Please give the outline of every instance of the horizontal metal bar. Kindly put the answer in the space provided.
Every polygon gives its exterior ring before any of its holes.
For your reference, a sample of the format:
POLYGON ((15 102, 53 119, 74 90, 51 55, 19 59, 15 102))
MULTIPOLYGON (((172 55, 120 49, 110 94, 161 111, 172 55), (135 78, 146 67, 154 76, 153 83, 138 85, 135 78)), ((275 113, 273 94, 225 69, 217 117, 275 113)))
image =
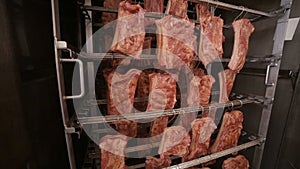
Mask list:
POLYGON ((170 167, 164 168, 167 169, 182 169, 191 167, 208 162, 233 153, 236 152, 252 147, 259 145, 265 141, 265 138, 258 138, 258 139, 248 142, 232 148, 219 152, 209 155, 193 160, 176 165, 174 165, 170 167))
MULTIPOLYGON (((97 6, 83 6, 82 9, 90 11, 94 11, 105 12, 114 13, 118 13, 118 10, 117 9, 113 9, 97 6)), ((187 10, 188 13, 196 13, 196 12, 191 10, 187 10)), ((147 12, 150 13, 152 12, 147 12)))
MULTIPOLYGON (((139 164, 128 166, 128 169, 134 169, 141 168, 145 168, 145 163, 140 163, 142 164, 139 164)), ((171 160, 175 160, 181 158, 176 156, 171 156, 171 158, 170 156, 171 160)))
MULTIPOLYGON (((79 58, 92 61, 100 61, 103 59, 111 59, 115 58, 122 59, 135 59, 122 54, 116 53, 81 53, 77 55, 79 55, 79 58)), ((264 56, 249 56, 246 58, 246 62, 254 63, 259 62, 267 63, 278 59, 278 58, 272 55, 268 55, 264 56)), ((155 60, 157 59, 157 55, 142 54, 141 59, 144 60, 155 60)), ((227 63, 225 62, 230 62, 230 58, 226 57, 223 58, 219 60, 221 60, 221 62, 227 63)), ((199 60, 196 56, 193 60, 199 60)))
POLYGON ((270 12, 270 13, 265 12, 257 10, 247 8, 243 6, 239 6, 226 3, 218 1, 210 0, 188 0, 188 1, 196 3, 209 3, 209 4, 218 8, 226 9, 230 9, 234 10, 243 11, 257 15, 268 17, 274 17, 277 15, 275 14, 270 12))
POLYGON ((155 118, 161 116, 167 116, 178 115, 182 114, 195 112, 213 109, 226 107, 230 107, 234 108, 236 106, 241 106, 245 104, 248 104, 253 103, 257 100, 253 99, 243 99, 241 100, 235 100, 224 103, 214 103, 209 105, 201 106, 190 107, 174 109, 157 111, 151 112, 134 113, 119 115, 95 116, 97 117, 84 117, 78 118, 79 121, 81 125, 94 124, 106 123, 111 122, 123 120, 133 120, 148 119, 155 118))

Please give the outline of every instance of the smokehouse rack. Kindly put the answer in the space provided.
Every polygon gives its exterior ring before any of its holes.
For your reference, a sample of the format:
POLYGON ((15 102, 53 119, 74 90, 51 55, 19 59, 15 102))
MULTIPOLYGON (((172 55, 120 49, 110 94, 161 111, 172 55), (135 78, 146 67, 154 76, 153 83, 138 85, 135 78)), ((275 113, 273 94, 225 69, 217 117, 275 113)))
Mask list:
MULTIPOLYGON (((202 105, 184 106, 178 104, 164 110, 154 110, 138 112, 133 112, 126 114, 106 114, 102 116, 98 110, 105 112, 106 106, 111 102, 102 91, 106 90, 104 77, 97 79, 99 75, 104 76, 102 72, 106 62, 110 63, 110 60, 124 59, 134 61, 135 59, 119 52, 101 52, 101 44, 94 37, 95 30, 106 26, 95 18, 96 14, 117 14, 119 10, 97 5, 90 0, 77 1, 78 8, 82 17, 81 23, 85 29, 80 31, 80 36, 85 36, 86 41, 82 40, 79 47, 72 46, 62 38, 60 11, 59 0, 51 0, 52 6, 54 45, 57 76, 61 110, 70 167, 72 169, 80 168, 87 169, 101 168, 101 151, 98 146, 101 138, 109 133, 115 133, 116 129, 109 127, 111 123, 116 123, 125 120, 139 121, 159 117, 170 117, 171 121, 180 116, 196 114, 196 118, 201 118, 204 112, 221 109, 222 113, 216 110, 215 123, 222 122, 223 113, 238 110, 243 111, 245 124, 247 122, 246 118, 251 118, 255 113, 259 120, 252 124, 243 125, 237 145, 219 151, 208 153, 189 160, 181 161, 179 157, 175 155, 170 157, 171 165, 160 168, 188 168, 205 164, 217 159, 216 164, 207 167, 218 168, 220 158, 224 160, 237 152, 246 156, 249 161, 250 168, 259 169, 261 164, 268 128, 278 77, 287 26, 292 0, 282 0, 278 8, 267 12, 248 8, 246 4, 242 6, 213 0, 188 0, 189 7, 187 13, 191 21, 197 28, 201 26, 201 21, 197 20, 196 4, 205 4, 209 6, 210 12, 213 16, 218 11, 225 11, 224 16, 232 15, 233 19, 222 26, 223 30, 233 31, 232 22, 240 18, 247 18, 252 24, 261 23, 272 20, 275 29, 272 44, 272 52, 262 55, 248 54, 245 60, 245 67, 238 73, 237 77, 241 75, 252 76, 264 76, 263 84, 257 84, 262 86, 264 94, 256 94, 236 91, 234 86, 233 91, 223 103, 217 101, 202 105), (78 155, 78 145, 87 149, 84 155, 78 155), (71 67, 73 75, 65 73, 70 63, 75 67, 71 67), (67 85, 67 79, 71 80, 73 85, 67 85), (263 70, 259 74, 252 70, 263 70), (253 126, 257 125, 255 129, 247 130, 253 126), (261 112, 248 112, 253 110, 261 112)), ((153 143, 124 147, 125 158, 129 154, 152 149, 157 150, 161 145, 160 140, 153 143)), ((212 66, 208 64, 207 68, 215 79, 217 86, 210 92, 211 98, 221 98, 221 92, 222 79, 217 80, 218 74, 212 70, 212 66)), ((126 158, 126 165, 131 169, 145 167, 145 159, 126 158)), ((158 20, 172 15, 166 13, 145 13, 145 19, 158 20)), ((141 61, 151 62, 157 59, 157 55, 152 52, 141 54, 141 61)), ((147 102, 151 100, 151 96, 135 96, 133 100, 134 104, 147 102)), ((231 61, 230 57, 219 58, 219 63, 211 63, 225 68, 231 61)), ((184 93, 177 92, 175 99, 183 104, 184 93)), ((150 25, 144 29, 155 34, 155 27, 150 25)), ((144 6, 144 1, 136 1, 132 0, 130 4, 137 4, 144 6)), ((211 138, 215 138, 218 132, 222 130, 219 125, 211 138)), ((195 33, 198 37, 202 30, 195 28, 195 33)), ((169 8, 169 2, 165 1, 165 7, 169 8)), ((192 61, 200 61, 196 56, 192 61)), ((150 69, 155 72, 159 71, 150 69)))

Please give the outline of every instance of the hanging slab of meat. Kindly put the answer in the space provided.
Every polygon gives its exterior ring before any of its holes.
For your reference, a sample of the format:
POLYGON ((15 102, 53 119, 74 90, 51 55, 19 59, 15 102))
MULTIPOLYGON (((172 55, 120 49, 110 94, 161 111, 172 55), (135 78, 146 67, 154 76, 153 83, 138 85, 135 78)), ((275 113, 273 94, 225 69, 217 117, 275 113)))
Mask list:
MULTIPOLYGON (((138 79, 138 83, 136 91, 136 97, 139 98, 144 98, 149 96, 149 85, 150 87, 149 75, 153 73, 153 71, 151 70, 145 70, 140 74, 140 78, 138 79)), ((138 102, 134 103, 136 109, 143 112, 146 111, 148 103, 147 101, 143 102, 138 102)))
MULTIPOLYGON (((108 91, 108 114, 111 115, 116 115, 132 113, 133 104, 135 92, 136 91, 137 83, 141 71, 136 69, 132 69, 123 75, 116 72, 114 72, 110 73, 107 77, 108 91)), ((136 122, 124 120, 116 122, 115 122, 117 130, 122 134, 132 137, 136 136, 137 130, 137 126, 136 122)))
POLYGON ((208 152, 210 141, 211 135, 217 127, 214 122, 214 120, 208 117, 204 117, 206 118, 197 119, 192 122, 192 139, 190 149, 190 153, 188 157, 187 156, 187 160, 191 160, 195 159, 200 156, 202 156, 208 154, 208 152))
MULTIPOLYGON (((151 51, 152 37, 145 37, 145 40, 143 46, 143 51, 142 53, 146 55, 151 55, 151 51)), ((142 59, 138 60, 135 60, 135 64, 137 67, 146 68, 151 67, 150 65, 152 64, 152 60, 146 59, 142 59)))
POLYGON ((114 52, 119 52, 123 54, 131 56, 134 58, 139 59, 142 52, 145 34, 144 17, 144 9, 139 5, 133 5, 126 1, 122 1, 119 5, 118 12, 118 20, 117 24, 113 41, 111 50, 114 52))
POLYGON ((223 117, 223 119, 220 130, 214 143, 210 149, 211 151, 211 153, 215 153, 221 151, 237 146, 239 137, 240 137, 241 131, 243 127, 242 125, 243 119, 243 114, 241 111, 235 110, 231 112, 226 112, 223 117))
POLYGON ((231 92, 233 87, 236 75, 237 74, 233 71, 229 69, 225 69, 227 70, 224 70, 226 77, 227 94, 228 95, 230 95, 231 92))
MULTIPOLYGON (((162 110, 172 109, 174 106, 176 102, 176 85, 177 75, 173 75, 173 78, 171 74, 152 73, 154 74, 150 74, 150 88, 149 86, 150 91, 148 104, 147 108, 147 112, 162 110)), ((161 134, 167 126, 168 122, 168 116, 163 116, 157 118, 152 122, 150 132, 150 136, 155 136, 161 134)))
POLYGON ((253 32, 254 31, 254 27, 249 20, 250 19, 241 19, 234 22, 233 21, 234 37, 235 35, 233 51, 230 62, 229 61, 228 67, 232 70, 236 72, 238 72, 243 68, 246 58, 248 50, 249 40, 250 36, 253 32))
POLYGON ((161 140, 158 152, 160 155, 162 159, 163 157, 173 155, 181 157, 185 157, 189 154, 190 138, 190 137, 187 131, 181 126, 171 126, 173 127, 168 127, 168 128, 164 130, 162 140, 161 140))
POLYGON ((201 23, 205 20, 211 16, 210 8, 208 4, 200 3, 201 4, 197 4, 196 6, 197 20, 201 23))
POLYGON ((165 13, 168 14, 183 18, 187 18, 187 11, 188 5, 187 0, 169 0, 166 9, 165 13))
MULTIPOLYGON (((146 12, 157 13, 163 13, 164 9, 164 0, 144 0, 144 8, 146 12)), ((146 26, 153 25, 155 23, 155 19, 153 18, 145 18, 145 24, 146 26)))
POLYGON ((148 12, 152 12, 163 13, 164 9, 164 0, 144 0, 144 7, 147 13, 148 12))
MULTIPOLYGON (((139 98, 145 98, 149 96, 149 75, 154 71, 150 70, 144 70, 141 74, 139 79, 138 81, 138 85, 136 91, 136 97, 139 98)), ((138 125, 138 137, 144 138, 147 137, 148 134, 147 131, 148 124, 142 123, 138 125)), ((148 102, 149 101, 145 101, 143 102, 135 102, 134 105, 135 109, 141 112, 145 112, 147 108, 148 102)), ((141 122, 143 122, 142 120, 141 122)))
POLYGON ((200 68, 194 68, 193 70, 194 76, 196 76, 201 77, 206 75, 205 70, 204 70, 200 68))
MULTIPOLYGON (((114 13, 103 12, 101 17, 102 21, 102 22, 104 25, 117 19, 117 15, 118 14, 114 13)), ((104 0, 103 5, 103 7, 111 9, 118 9, 118 4, 122 1, 120 0, 104 0)))
POLYGON ((221 58, 223 53, 222 42, 223 44, 223 20, 219 17, 211 16, 213 17, 209 17, 204 20, 203 21, 201 25, 199 49, 199 58, 202 63, 206 66, 213 61, 218 58, 221 58))
MULTIPOLYGON (((213 77, 209 75, 205 75, 201 77, 197 76, 194 76, 190 83, 189 88, 188 100, 187 102, 189 107, 194 106, 201 106, 209 104, 210 97, 211 93, 212 85, 215 81, 213 77)), ((182 115, 181 116, 181 123, 184 127, 188 129, 190 126, 192 121, 196 119, 197 112, 193 113, 186 113, 182 115)), ((209 116, 207 114, 209 114, 206 111, 201 113, 207 115, 202 115, 205 117, 209 116)))
POLYGON ((170 16, 165 17, 156 21, 157 31, 157 37, 158 57, 158 61, 160 66, 164 66, 168 69, 179 68, 184 64, 189 65, 195 55, 196 43, 196 37, 194 34, 194 24, 189 21, 184 19, 180 19, 170 16))
POLYGON ((160 169, 165 167, 169 167, 170 166, 172 161, 171 160, 167 155, 166 157, 162 158, 151 157, 147 158, 146 162, 145 163, 146 169, 160 169))
POLYGON ((249 162, 246 157, 243 156, 243 155, 239 155, 233 158, 229 158, 224 161, 222 165, 222 169, 249 169, 249 162))
POLYGON ((125 155, 124 151, 127 144, 127 137, 123 135, 108 135, 101 138, 100 142, 99 147, 101 150, 101 169, 126 169, 127 167, 125 164, 125 159, 124 155, 125 155))

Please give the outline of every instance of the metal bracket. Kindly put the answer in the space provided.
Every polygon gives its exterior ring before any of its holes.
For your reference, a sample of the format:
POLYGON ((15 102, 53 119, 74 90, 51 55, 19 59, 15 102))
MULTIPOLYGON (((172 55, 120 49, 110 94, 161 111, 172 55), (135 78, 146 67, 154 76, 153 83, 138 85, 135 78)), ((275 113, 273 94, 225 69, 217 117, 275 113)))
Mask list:
POLYGON ((77 134, 78 135, 78 139, 80 139, 81 134, 82 130, 79 126, 78 128, 72 127, 65 127, 65 132, 69 134, 77 134))
POLYGON ((75 99, 82 98, 85 94, 85 88, 84 77, 84 73, 83 62, 81 60, 77 59, 60 59, 61 62, 74 62, 78 63, 79 67, 80 79, 80 87, 81 91, 79 95, 69 96, 64 96, 64 99, 75 99))
POLYGON ((265 85, 268 86, 273 86, 276 84, 273 82, 269 82, 269 78, 270 72, 271 67, 276 67, 279 65, 276 63, 270 63, 267 67, 265 81, 265 85))

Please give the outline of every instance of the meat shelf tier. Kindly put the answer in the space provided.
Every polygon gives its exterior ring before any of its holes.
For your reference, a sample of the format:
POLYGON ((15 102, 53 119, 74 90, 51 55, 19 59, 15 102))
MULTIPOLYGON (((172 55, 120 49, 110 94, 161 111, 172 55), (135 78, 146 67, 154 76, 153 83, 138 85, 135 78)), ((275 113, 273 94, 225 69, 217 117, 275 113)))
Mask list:
MULTIPOLYGON (((259 145, 265 141, 265 138, 258 137, 246 132, 247 131, 242 131, 242 134, 239 140, 239 145, 235 147, 219 152, 211 154, 189 161, 172 166, 171 166, 166 169, 175 169, 180 168, 180 169, 192 167, 201 164, 208 162, 212 160, 220 158, 227 155, 253 147, 259 145)), ((126 154, 145 150, 159 147, 160 143, 161 142, 157 142, 157 143, 141 145, 132 147, 128 147, 124 150, 126 154)), ((88 158, 91 159, 98 159, 100 156, 98 148, 97 150, 97 145, 94 144, 95 148, 87 154, 88 158)), ((132 169, 145 167, 145 163, 140 163, 128 166, 128 168, 132 169)), ((172 156, 171 159, 174 160, 178 159, 180 157, 174 156, 172 156)))
MULTIPOLYGON (((254 98, 244 98, 246 99, 235 100, 224 103, 215 103, 203 106, 188 107, 175 109, 157 111, 149 112, 133 113, 121 115, 108 115, 104 116, 86 117, 79 117, 78 119, 81 125, 96 124, 112 122, 123 120, 135 120, 148 119, 155 118, 159 116, 167 116, 178 115, 188 113, 213 109, 220 108, 233 108, 238 106, 242 106, 246 104, 255 103, 259 102, 261 101, 259 100, 254 98)), ((264 101, 265 100, 261 100, 263 103, 264 101)))
MULTIPOLYGON (((79 58, 83 60, 90 61, 100 62, 101 61, 104 59, 114 59, 112 58, 119 59, 132 59, 132 58, 122 54, 116 53, 92 53, 94 54, 80 53, 82 54, 78 54, 79 58)), ((271 62, 275 60, 277 60, 281 59, 276 56, 272 55, 266 55, 264 56, 249 56, 246 58, 246 62, 255 63, 257 62, 262 63, 267 63, 271 62)), ((157 55, 142 54, 141 59, 144 60, 155 60, 157 59, 157 55)), ((216 61, 216 62, 218 61, 226 63, 230 61, 230 58, 226 57, 223 58, 216 61)), ((200 59, 196 57, 192 60, 198 60, 200 59)))
MULTIPOLYGON (((274 17, 279 16, 283 13, 288 9, 290 8, 290 5, 287 5, 280 8, 279 9, 268 12, 265 12, 257 10, 246 8, 248 7, 233 5, 231 4, 218 1, 208 0, 189 0, 190 2, 199 3, 207 3, 218 8, 228 10, 233 10, 242 11, 253 14, 259 17, 266 17, 270 18, 274 17)), ((84 11, 94 11, 105 12, 116 13, 119 11, 115 9, 113 9, 97 6, 83 6, 80 8, 84 11)), ((146 13, 145 16, 146 17, 159 19, 165 16, 166 16, 166 14, 148 13, 146 13)), ((189 13, 195 13, 195 11, 188 10, 189 13)), ((254 21, 258 18, 257 17, 255 17, 251 19, 254 21)), ((194 21, 192 22, 199 23, 199 22, 195 20, 191 20, 194 21)), ((86 14, 88 13, 86 12, 85 12, 86 14)))

